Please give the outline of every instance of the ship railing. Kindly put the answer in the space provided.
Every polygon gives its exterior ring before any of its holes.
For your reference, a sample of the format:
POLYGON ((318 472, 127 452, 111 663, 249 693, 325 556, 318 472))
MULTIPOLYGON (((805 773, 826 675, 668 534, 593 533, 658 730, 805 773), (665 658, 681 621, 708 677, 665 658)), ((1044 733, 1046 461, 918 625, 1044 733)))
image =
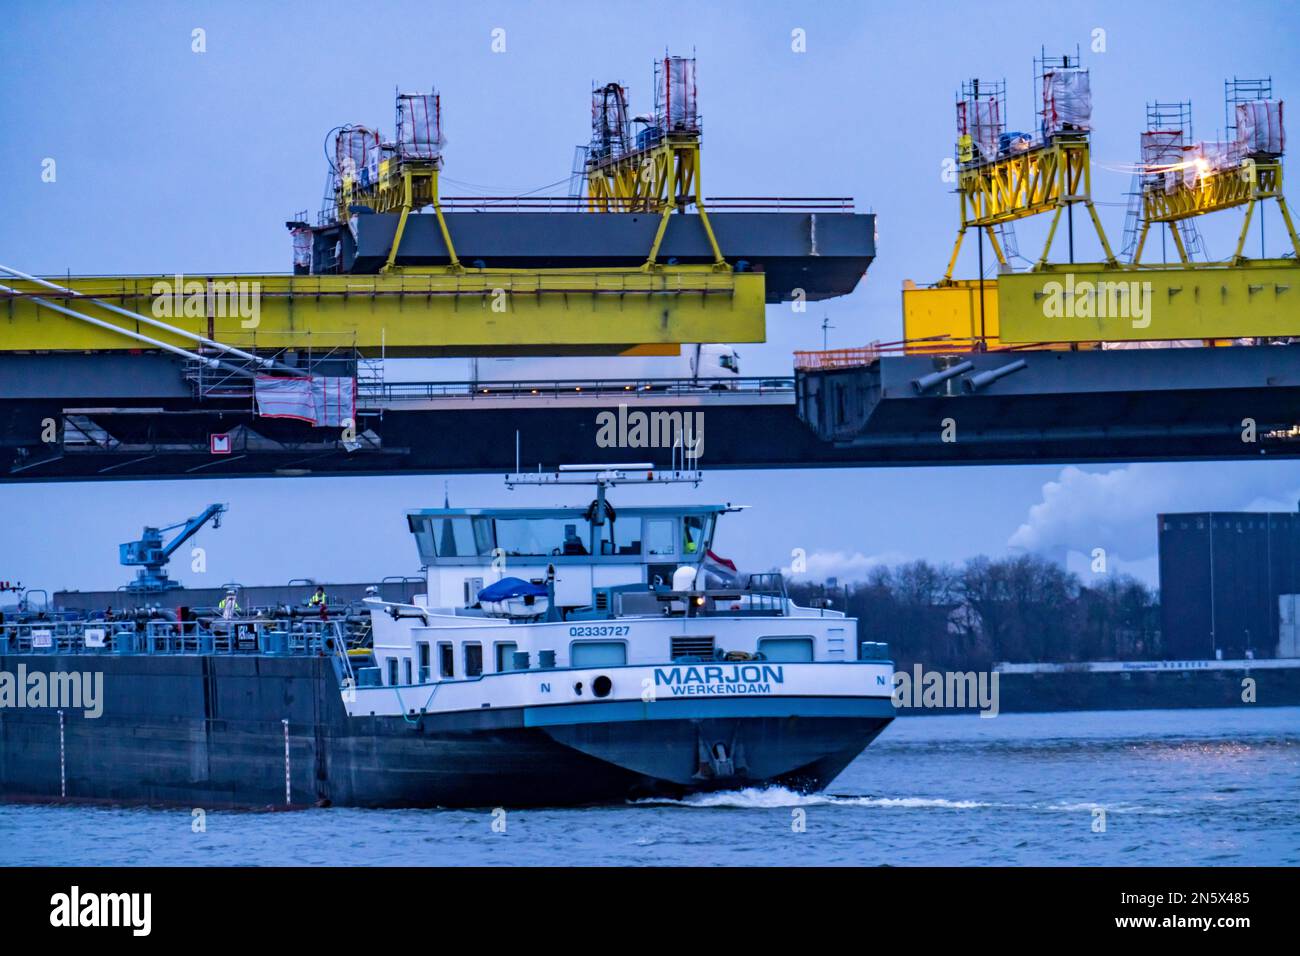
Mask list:
MULTIPOLYGON (((523 195, 519 196, 449 196, 439 199, 443 212, 589 213, 598 211, 609 213, 645 213, 648 201, 642 198, 621 199, 613 197, 596 199, 584 196, 523 195)), ((705 197, 702 204, 711 212, 774 212, 797 213, 821 212, 854 213, 854 197, 772 196, 705 197)))
MULTIPOLYGON (((341 621, 312 619, 215 618, 188 621, 152 620, 144 622, 100 620, 14 622, 0 625, 0 654, 60 654, 103 653, 166 655, 203 654, 257 654, 307 656, 335 656, 342 651, 346 665, 346 638, 341 621)), ((351 676, 350 664, 346 676, 351 676)))
MULTIPOLYGON (((787 610, 787 595, 782 581, 753 582, 742 587, 726 588, 711 588, 684 590, 656 589, 648 593, 650 600, 657 602, 661 614, 665 607, 670 614, 680 614, 688 617, 707 616, 784 616, 787 610)), ((625 594, 621 608, 625 611, 629 610, 629 595, 625 594)))
POLYGON ((43 620, 0 624, 0 654, 64 654, 106 649, 118 632, 135 633, 135 622, 43 620), (90 643, 88 647, 86 631, 90 631, 90 643), (103 648, 97 647, 102 642, 103 648))

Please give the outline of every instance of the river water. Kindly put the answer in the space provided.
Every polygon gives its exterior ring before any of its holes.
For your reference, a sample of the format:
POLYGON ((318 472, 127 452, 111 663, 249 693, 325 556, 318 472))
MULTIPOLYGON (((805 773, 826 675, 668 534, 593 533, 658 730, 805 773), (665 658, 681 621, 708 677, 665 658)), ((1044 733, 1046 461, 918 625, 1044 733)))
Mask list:
POLYGON ((805 796, 778 789, 720 793, 686 799, 567 809, 505 811, 316 809, 293 812, 209 812, 199 829, 190 810, 117 809, 100 807, 0 806, 0 864, 85 865, 375 865, 1000 865, 1300 865, 1300 708, 1241 708, 1229 710, 1140 711, 900 718, 822 794, 805 796))

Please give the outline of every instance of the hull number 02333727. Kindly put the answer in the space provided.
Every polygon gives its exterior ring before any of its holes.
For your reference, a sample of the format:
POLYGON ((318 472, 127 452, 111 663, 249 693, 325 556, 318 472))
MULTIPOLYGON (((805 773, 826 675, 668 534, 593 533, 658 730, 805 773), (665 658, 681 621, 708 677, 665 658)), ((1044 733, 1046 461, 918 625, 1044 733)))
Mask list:
POLYGON ((570 637, 622 637, 630 635, 630 625, 588 625, 570 627, 569 631, 570 637))

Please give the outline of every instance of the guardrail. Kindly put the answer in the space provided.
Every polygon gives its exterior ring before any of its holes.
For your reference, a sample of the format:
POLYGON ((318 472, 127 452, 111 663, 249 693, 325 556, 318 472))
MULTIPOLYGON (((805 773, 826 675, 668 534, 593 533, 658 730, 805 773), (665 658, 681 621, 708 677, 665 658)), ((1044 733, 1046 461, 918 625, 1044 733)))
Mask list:
POLYGON ((338 656, 347 643, 340 623, 335 621, 239 618, 176 622, 167 620, 147 621, 142 628, 136 622, 104 621, 38 621, 0 625, 0 654, 146 654, 169 655, 202 654, 259 654, 313 656, 338 656))
MULTIPOLYGON (((539 212, 543 213, 580 212, 641 213, 662 211, 658 209, 648 209, 644 200, 601 199, 596 201, 603 208, 593 209, 593 201, 585 197, 512 196, 508 197, 456 196, 439 199, 443 212, 539 212)), ((759 212, 834 212, 853 213, 855 201, 850 197, 710 197, 702 200, 706 211, 759 212)))
POLYGON ((815 370, 860 367, 872 364, 879 360, 881 353, 880 346, 873 344, 867 346, 843 349, 819 351, 795 351, 794 356, 795 368, 799 370, 815 370))
POLYGON ((652 378, 594 380, 523 380, 511 382, 427 382, 384 383, 358 388, 358 404, 368 406, 441 399, 516 398, 522 400, 589 395, 634 398, 690 394, 740 394, 755 395, 788 393, 794 390, 794 379, 790 377, 739 377, 726 379, 674 379, 652 378))

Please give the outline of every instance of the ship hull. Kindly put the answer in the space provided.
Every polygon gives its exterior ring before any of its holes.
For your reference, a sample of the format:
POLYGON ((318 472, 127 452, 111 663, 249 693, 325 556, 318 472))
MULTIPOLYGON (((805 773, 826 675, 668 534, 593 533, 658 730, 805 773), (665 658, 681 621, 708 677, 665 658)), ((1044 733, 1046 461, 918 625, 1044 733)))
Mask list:
POLYGON ((775 784, 813 792, 829 783, 893 718, 888 701, 852 702, 812 698, 741 701, 668 701, 653 705, 654 719, 632 719, 615 704, 543 708, 496 708, 449 714, 348 716, 328 658, 244 655, 0 655, 0 671, 103 673, 102 713, 92 719, 83 708, 0 707, 0 799, 74 801, 209 808, 334 805, 373 807, 511 807, 575 805, 775 784))

